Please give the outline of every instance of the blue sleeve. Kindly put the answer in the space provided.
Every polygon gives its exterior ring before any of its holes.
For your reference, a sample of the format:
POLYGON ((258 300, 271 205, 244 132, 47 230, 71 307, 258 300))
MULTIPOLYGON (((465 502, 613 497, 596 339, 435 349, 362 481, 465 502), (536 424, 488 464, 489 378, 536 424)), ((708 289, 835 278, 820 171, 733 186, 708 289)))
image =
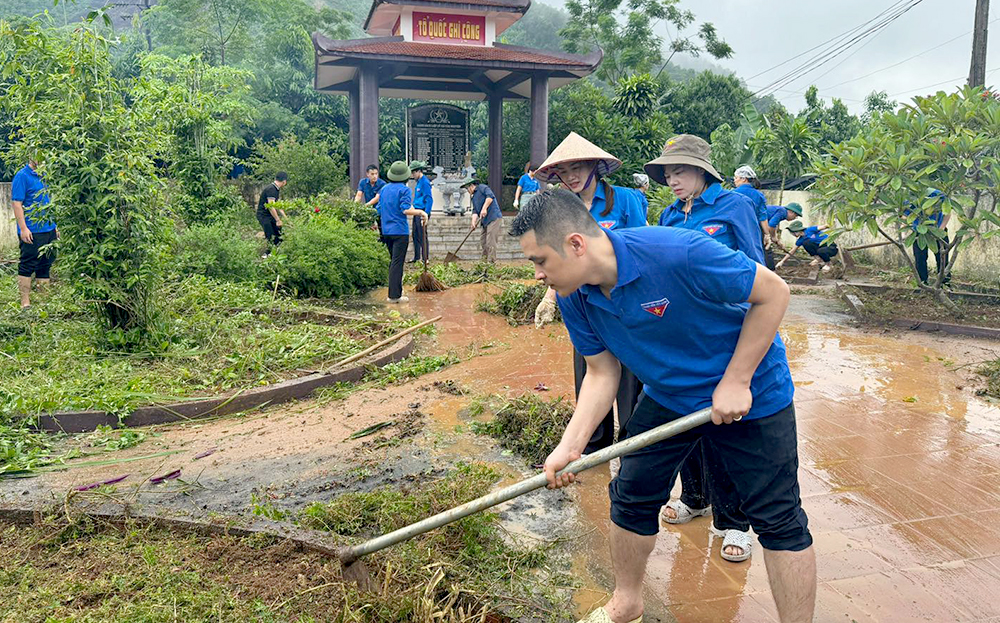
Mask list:
POLYGON ((669 207, 662 211, 658 219, 657 226, 667 226, 667 217, 670 211, 669 207))
POLYGON ((23 174, 16 174, 12 182, 11 197, 12 201, 19 201, 23 203, 27 200, 27 187, 26 176, 23 174))
POLYGON ((412 194, 407 187, 401 192, 399 194, 399 205, 401 213, 410 208, 414 205, 413 204, 412 194))
POLYGON ((525 185, 525 180, 528 176, 524 173, 519 179, 517 185, 523 189, 525 185))
POLYGON ((768 220, 767 213, 767 209, 766 204, 763 197, 758 193, 757 197, 756 206, 756 214, 758 223, 768 220))
POLYGON ((781 214, 775 214, 768 219, 768 225, 772 228, 777 228, 783 219, 781 214))
POLYGON ((643 214, 643 221, 648 223, 648 199, 645 194, 640 192, 638 193, 640 201, 643 214))
POLYGON ((747 301, 751 293, 758 265, 742 252, 732 250, 708 236, 696 236, 687 249, 687 280, 702 298, 720 303, 739 304, 747 301))
POLYGON ((807 241, 807 237, 803 235, 804 236, 798 237, 796 238, 795 243, 794 243, 796 247, 800 247, 807 241))
POLYGON ((764 256, 761 229, 758 221, 755 220, 755 215, 752 204, 748 200, 734 206, 733 215, 735 227, 735 234, 737 241, 737 248, 745 253, 748 257, 756 262, 764 264, 764 256))
POLYGON ((485 191, 484 204, 485 202, 485 197, 492 198, 495 204, 497 202, 496 197, 493 191, 488 186, 485 191))
POLYGON ((572 344, 581 355, 586 356, 596 355, 606 350, 603 343, 595 333, 586 315, 582 293, 576 292, 565 298, 557 295, 557 302, 565 325, 569 333, 572 344))
POLYGON ((387 184, 384 180, 380 179, 375 183, 375 188, 376 194, 380 193, 381 191, 387 184))
POLYGON ((640 200, 636 195, 642 194, 636 190, 628 189, 616 189, 616 194, 620 194, 621 198, 626 200, 624 217, 625 221, 625 226, 630 228, 644 226, 646 225, 646 216, 640 200))
POLYGON ((360 180, 357 187, 357 191, 361 192, 365 192, 363 190, 363 186, 365 182, 366 178, 360 180))

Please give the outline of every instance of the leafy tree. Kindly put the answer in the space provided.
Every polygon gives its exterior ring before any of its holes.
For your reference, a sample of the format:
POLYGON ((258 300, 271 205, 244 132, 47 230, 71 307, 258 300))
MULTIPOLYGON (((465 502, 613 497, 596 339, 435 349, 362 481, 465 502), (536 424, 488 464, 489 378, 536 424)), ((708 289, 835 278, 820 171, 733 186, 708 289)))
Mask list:
POLYGON ((728 175, 743 164, 755 164, 754 155, 750 145, 750 140, 756 135, 758 131, 767 126, 767 119, 759 113, 753 104, 746 103, 738 125, 734 130, 727 122, 721 125, 713 131, 711 135, 712 155, 713 163, 721 173, 728 175))
POLYGON ((896 101, 890 100, 886 91, 873 91, 865 98, 864 105, 864 112, 861 118, 862 124, 867 124, 879 117, 884 113, 890 113, 896 110, 898 106, 896 101))
MULTIPOLYGON (((967 87, 955 93, 918 97, 895 113, 884 113, 852 140, 833 146, 831 153, 817 161, 816 205, 839 226, 833 237, 848 231, 865 230, 892 243, 916 278, 917 274, 910 250, 915 243, 923 248, 940 249, 947 254, 947 265, 953 266, 961 250, 973 241, 994 238, 1000 231, 1000 215, 997 208, 1000 197, 1000 100, 979 88, 967 87), (938 226, 933 216, 939 209, 958 224, 949 240, 946 229, 938 226), (940 202, 927 196, 930 188, 941 190, 945 197, 940 202)), ((944 305, 959 313, 942 289, 946 275, 939 273, 928 285, 917 281, 919 288, 934 294, 944 305)))
POLYGON ((154 169, 154 156, 163 151, 165 139, 151 115, 152 108, 128 93, 123 82, 115 77, 109 51, 111 42, 88 24, 63 34, 29 23, 15 27, 0 21, 0 65, 3 77, 13 82, 3 102, 18 126, 14 151, 19 162, 33 155, 40 161, 52 201, 49 211, 59 226, 60 263, 81 299, 98 307, 106 324, 105 338, 122 349, 146 343, 147 332, 157 316, 153 294, 160 275, 160 257, 164 248, 166 228, 161 209, 160 188, 154 169))
POLYGON ((501 36, 502 43, 547 50, 558 51, 563 50, 563 37, 553 35, 560 32, 567 24, 569 17, 565 11, 542 3, 538 2, 532 4, 531 9, 525 16, 505 31, 501 36))
POLYGON ((262 185, 274 179, 274 175, 280 171, 286 171, 289 176, 288 183, 281 196, 290 198, 314 196, 324 192, 333 192, 338 190, 345 184, 344 166, 338 155, 343 151, 343 146, 333 146, 321 140, 311 141, 302 141, 292 134, 274 142, 258 144, 248 163, 252 173, 252 179, 262 185))
POLYGON ((819 137, 806 123, 803 119, 786 115, 781 121, 773 126, 763 126, 749 143, 756 160, 766 172, 780 175, 781 181, 778 203, 782 203, 785 186, 788 179, 801 175, 812 159, 818 144, 819 137))
POLYGON ((736 77, 719 75, 706 71, 687 82, 678 84, 669 90, 665 98, 664 109, 677 131, 697 135, 709 141, 713 131, 722 124, 727 123, 734 128, 739 126, 746 104, 750 102, 752 95, 736 77))
POLYGON ((860 130, 861 124, 857 117, 851 114, 841 100, 834 98, 830 108, 826 108, 818 96, 818 89, 813 85, 808 88, 805 95, 807 106, 800 114, 812 130, 817 133, 821 145, 827 145, 831 143, 838 143, 851 138, 860 130))
POLYGON ((604 59, 597 71, 598 78, 615 85, 623 77, 632 73, 662 72, 671 58, 678 53, 697 56, 704 52, 716 58, 729 58, 733 52, 729 45, 718 38, 715 28, 711 23, 702 23, 696 34, 684 35, 685 31, 695 23, 694 13, 677 8, 681 0, 604 0, 568 0, 566 6, 570 19, 559 33, 565 40, 564 48, 569 52, 584 53, 599 47, 604 53, 604 59), (667 57, 663 58, 664 38, 656 33, 659 26, 664 23, 675 30, 676 34, 670 38, 667 57))

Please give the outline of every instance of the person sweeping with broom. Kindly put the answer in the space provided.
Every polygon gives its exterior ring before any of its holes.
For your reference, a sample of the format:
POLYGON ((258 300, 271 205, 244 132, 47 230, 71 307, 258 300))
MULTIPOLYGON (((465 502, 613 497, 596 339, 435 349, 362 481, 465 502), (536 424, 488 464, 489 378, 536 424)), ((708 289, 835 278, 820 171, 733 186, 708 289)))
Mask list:
POLYGON ((406 303, 410 299, 403 295, 402 282, 405 258, 410 234, 407 216, 413 216, 420 219, 426 225, 427 214, 422 210, 412 207, 411 191, 405 183, 410 177, 410 170, 405 162, 397 161, 392 163, 386 175, 390 182, 381 191, 378 209, 382 224, 382 231, 391 255, 389 270, 388 302, 393 304, 406 303))

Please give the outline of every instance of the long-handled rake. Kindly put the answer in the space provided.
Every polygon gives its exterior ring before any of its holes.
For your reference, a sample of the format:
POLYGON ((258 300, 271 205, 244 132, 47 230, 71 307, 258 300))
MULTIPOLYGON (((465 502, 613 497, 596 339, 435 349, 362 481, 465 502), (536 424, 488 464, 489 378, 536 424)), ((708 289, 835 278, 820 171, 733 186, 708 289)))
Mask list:
POLYGON ((458 253, 462 247, 471 235, 474 229, 470 229, 458 247, 454 252, 448 252, 444 260, 445 264, 450 264, 459 261, 458 253))
MULTIPOLYGON (((342 549, 338 553, 344 580, 358 584, 364 590, 369 590, 370 580, 368 570, 360 558, 486 509, 518 497, 545 486, 547 482, 545 474, 541 473, 532 477, 481 497, 413 524, 355 546, 342 549)), ((579 458, 558 473, 578 473, 707 423, 711 420, 711 408, 706 408, 579 458)))

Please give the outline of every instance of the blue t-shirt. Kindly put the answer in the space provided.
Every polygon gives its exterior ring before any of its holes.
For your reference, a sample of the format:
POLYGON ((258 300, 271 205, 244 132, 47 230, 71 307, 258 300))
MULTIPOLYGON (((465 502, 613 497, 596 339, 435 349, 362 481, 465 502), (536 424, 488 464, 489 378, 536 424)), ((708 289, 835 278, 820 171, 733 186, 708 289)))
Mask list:
POLYGON ((640 200, 642 212, 643 212, 643 220, 648 223, 648 199, 645 193, 641 191, 635 190, 640 200))
POLYGON ((482 218, 480 223, 484 228, 503 216, 495 196, 490 187, 485 184, 478 184, 474 193, 471 199, 472 209, 475 214, 479 215, 488 197, 493 200, 488 208, 485 218, 482 218))
POLYGON ((423 210, 430 217, 433 202, 432 189, 429 181, 425 174, 417 180, 414 192, 413 203, 413 207, 423 210))
POLYGON ((383 235, 409 235, 409 226, 404 211, 411 208, 412 203, 411 192, 408 186, 399 182, 387 183, 382 189, 377 209, 381 219, 383 235))
POLYGON ((520 177, 517 185, 521 187, 523 193, 533 193, 538 192, 540 186, 537 180, 533 179, 529 174, 524 174, 520 177))
POLYGON ((685 214, 683 210, 684 202, 677 200, 661 214, 658 225, 698 231, 711 237, 731 249, 741 251, 754 261, 763 264, 764 258, 760 226, 750 202, 743 196, 731 191, 724 190, 719 183, 714 183, 692 202, 691 213, 685 214))
POLYGON ((749 184, 743 184, 734 189, 735 192, 744 196, 752 202, 758 223, 767 220, 768 216, 765 196, 758 190, 749 184))
POLYGON ((613 207, 610 213, 602 216, 606 206, 606 195, 603 183, 598 183, 591 205, 590 212, 593 217, 603 229, 612 230, 644 226, 646 225, 646 215, 642 202, 638 196, 643 194, 637 190, 616 186, 612 186, 614 197, 613 207))
POLYGON ((795 246, 801 246, 807 242, 813 242, 819 244, 828 238, 828 236, 820 231, 818 227, 814 226, 809 226, 804 229, 802 236, 798 237, 795 242, 795 246))
POLYGON ((767 206, 767 219, 769 227, 773 228, 777 228, 780 224, 782 220, 787 220, 787 209, 783 206, 767 206))
MULTIPOLYGON (((649 227, 607 232, 617 259, 617 282, 607 298, 598 286, 585 285, 566 298, 556 297, 573 345, 585 357, 609 351, 644 383, 644 391, 658 403, 678 413, 689 413, 710 406, 713 393, 734 354, 758 266, 743 254, 731 250, 707 236, 676 228, 649 227)), ((753 403, 746 419, 769 416, 791 404, 794 390, 783 343, 777 334, 751 380, 753 403)))
MULTIPOLYGON (((52 231, 56 229, 56 224, 48 218, 47 211, 44 207, 49 204, 49 197, 46 191, 46 187, 39 176, 29 165, 25 165, 15 176, 12 182, 11 195, 12 201, 20 201, 23 207, 26 225, 31 233, 43 233, 52 231)), ((16 230, 19 236, 21 232, 19 223, 16 230)))
POLYGON ((365 204, 373 199, 378 195, 382 188, 388 183, 380 178, 379 177, 373 185, 366 176, 359 183, 357 190, 363 193, 364 200, 365 204))

